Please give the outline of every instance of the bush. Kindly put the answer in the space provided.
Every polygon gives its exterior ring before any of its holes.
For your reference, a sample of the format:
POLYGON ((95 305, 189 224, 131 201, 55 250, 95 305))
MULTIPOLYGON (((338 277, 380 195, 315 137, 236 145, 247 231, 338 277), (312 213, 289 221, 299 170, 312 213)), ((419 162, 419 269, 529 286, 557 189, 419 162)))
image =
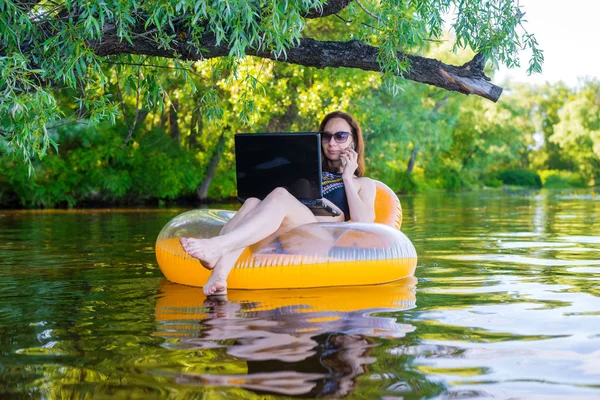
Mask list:
POLYGON ((571 175, 573 176, 568 179, 569 184, 573 187, 578 188, 586 188, 589 186, 588 183, 585 178, 576 173, 574 173, 571 175))
POLYGON ((580 175, 574 172, 557 170, 544 170, 539 172, 542 179, 544 189, 545 188, 583 188, 588 187, 586 180, 580 175))
POLYGON ((504 184, 509 185, 529 187, 538 188, 542 188, 542 182, 540 177, 538 173, 532 170, 522 169, 512 169, 503 171, 498 174, 498 179, 501 180, 504 184))
POLYGON ((442 178, 443 180, 443 189, 450 191, 457 191, 461 189, 464 185, 463 179, 462 179, 460 174, 457 170, 453 169, 448 169, 443 172, 442 178))
POLYGON ((376 175, 373 177, 380 180, 390 187, 395 193, 405 194, 412 193, 416 193, 418 190, 418 186, 414 177, 413 174, 407 172, 399 169, 394 168, 394 169, 386 171, 384 177, 376 175))
POLYGON ((62 144, 59 153, 49 152, 41 162, 35 161, 36 168, 34 176, 29 176, 25 164, 8 156, 0 156, 0 206, 13 206, 17 203, 25 208, 66 206, 71 207, 86 202, 118 203, 122 204, 171 199, 193 195, 202 178, 203 171, 195 157, 195 152, 183 148, 163 132, 151 131, 137 136, 130 146, 121 151, 123 137, 117 126, 91 128, 75 126, 59 130, 62 144))
POLYGON ((503 181, 499 179, 495 176, 488 176, 490 177, 486 177, 484 181, 484 186, 488 187, 497 188, 502 186, 503 185, 503 181))
POLYGON ((563 177, 559 175, 552 174, 547 177, 545 181, 543 186, 546 188, 570 188, 570 186, 568 180, 563 177))
POLYGON ((395 175, 394 185, 399 188, 397 192, 402 194, 413 193, 417 192, 418 190, 417 184, 412 174, 405 171, 401 171, 395 175))

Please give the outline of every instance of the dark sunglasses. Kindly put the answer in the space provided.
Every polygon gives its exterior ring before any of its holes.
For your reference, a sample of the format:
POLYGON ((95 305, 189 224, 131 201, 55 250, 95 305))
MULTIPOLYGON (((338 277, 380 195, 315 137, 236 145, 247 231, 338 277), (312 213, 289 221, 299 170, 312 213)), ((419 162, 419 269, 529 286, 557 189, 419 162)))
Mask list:
POLYGON ((341 132, 336 132, 332 134, 330 133, 324 132, 320 132, 322 142, 326 143, 330 142, 331 138, 334 137, 335 141, 338 143, 345 143, 348 139, 348 137, 352 134, 349 132, 339 131, 341 132))

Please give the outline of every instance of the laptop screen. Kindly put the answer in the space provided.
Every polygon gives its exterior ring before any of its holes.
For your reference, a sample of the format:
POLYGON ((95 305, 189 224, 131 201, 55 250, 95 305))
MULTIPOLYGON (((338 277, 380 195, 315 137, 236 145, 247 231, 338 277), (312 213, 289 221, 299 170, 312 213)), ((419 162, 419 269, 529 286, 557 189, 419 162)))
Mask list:
POLYGON ((318 133, 276 133, 271 134, 235 134, 236 168, 238 197, 242 202, 251 197, 263 199, 274 189, 278 187, 284 187, 299 200, 314 200, 322 197, 320 137, 318 133))

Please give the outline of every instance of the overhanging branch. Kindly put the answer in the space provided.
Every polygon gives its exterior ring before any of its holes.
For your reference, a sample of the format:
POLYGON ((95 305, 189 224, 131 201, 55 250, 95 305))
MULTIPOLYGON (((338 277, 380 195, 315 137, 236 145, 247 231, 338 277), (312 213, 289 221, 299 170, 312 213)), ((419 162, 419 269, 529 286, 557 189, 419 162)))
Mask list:
MULTIPOLYGON (((309 38, 303 38, 296 47, 287 50, 285 59, 276 56, 273 52, 247 48, 246 54, 263 58, 281 61, 299 65, 321 68, 332 67, 342 67, 381 72, 381 67, 378 62, 378 48, 356 40, 346 42, 332 41, 319 41, 309 38)), ((222 44, 217 46, 215 38, 212 34, 206 33, 199 44, 190 45, 186 40, 172 42, 170 49, 160 48, 151 33, 157 29, 141 30, 144 23, 137 24, 139 30, 131 34, 132 44, 117 36, 115 25, 105 24, 102 40, 87 43, 99 57, 124 53, 172 58, 179 57, 185 60, 195 61, 226 56, 230 53, 230 48, 222 44)), ((436 86, 446 90, 469 94, 474 94, 494 101, 498 100, 502 92, 501 88, 492 84, 483 71, 485 61, 482 55, 477 55, 472 61, 461 66, 449 65, 435 59, 399 53, 397 57, 410 61, 410 69, 402 76, 407 79, 436 86)), ((347 7, 353 0, 329 0, 322 8, 311 11, 304 16, 307 18, 317 18, 335 14, 347 7)), ((180 37, 189 30, 185 25, 185 18, 181 16, 173 19, 174 31, 180 37)), ((20 0, 20 7, 32 6, 38 0, 20 0)), ((20 52, 26 53, 31 50, 29 45, 23 45, 20 52)), ((0 44, 0 57, 4 52, 0 44)))
POLYGON ((319 18, 324 17, 335 14, 339 12, 348 6, 353 0, 328 0, 326 4, 324 4, 321 10, 315 9, 304 15, 305 18, 319 18))
MULTIPOLYGON (((410 68, 403 77, 410 80, 465 94, 473 94, 494 101, 498 101, 503 89, 493 84, 483 71, 484 59, 479 53, 472 61, 461 66, 449 65, 435 59, 399 53, 398 57, 406 57, 410 62, 410 68)), ((263 58, 281 61, 305 66, 321 68, 332 67, 343 67, 380 72, 381 68, 377 60, 378 48, 356 40, 346 42, 320 41, 304 37, 298 46, 288 50, 286 59, 278 58, 271 52, 247 49, 246 54, 263 58)), ((133 46, 127 42, 118 39, 113 32, 106 32, 101 43, 91 44, 97 55, 104 56, 125 53, 173 58, 177 55, 186 60, 194 61, 226 56, 229 54, 229 47, 217 46, 214 37, 206 36, 199 45, 203 52, 192 50, 182 43, 174 43, 172 49, 161 49, 150 39, 138 36, 133 42, 133 46)))

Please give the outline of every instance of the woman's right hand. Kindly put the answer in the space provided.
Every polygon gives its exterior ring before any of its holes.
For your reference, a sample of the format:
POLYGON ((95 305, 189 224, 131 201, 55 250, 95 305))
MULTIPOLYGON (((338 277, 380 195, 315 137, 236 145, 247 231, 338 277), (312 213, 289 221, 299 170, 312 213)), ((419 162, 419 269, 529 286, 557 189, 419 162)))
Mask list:
POLYGON ((341 154, 341 161, 343 166, 343 170, 342 174, 344 178, 352 178, 354 175, 358 167, 358 154, 353 148, 347 147, 341 154))

